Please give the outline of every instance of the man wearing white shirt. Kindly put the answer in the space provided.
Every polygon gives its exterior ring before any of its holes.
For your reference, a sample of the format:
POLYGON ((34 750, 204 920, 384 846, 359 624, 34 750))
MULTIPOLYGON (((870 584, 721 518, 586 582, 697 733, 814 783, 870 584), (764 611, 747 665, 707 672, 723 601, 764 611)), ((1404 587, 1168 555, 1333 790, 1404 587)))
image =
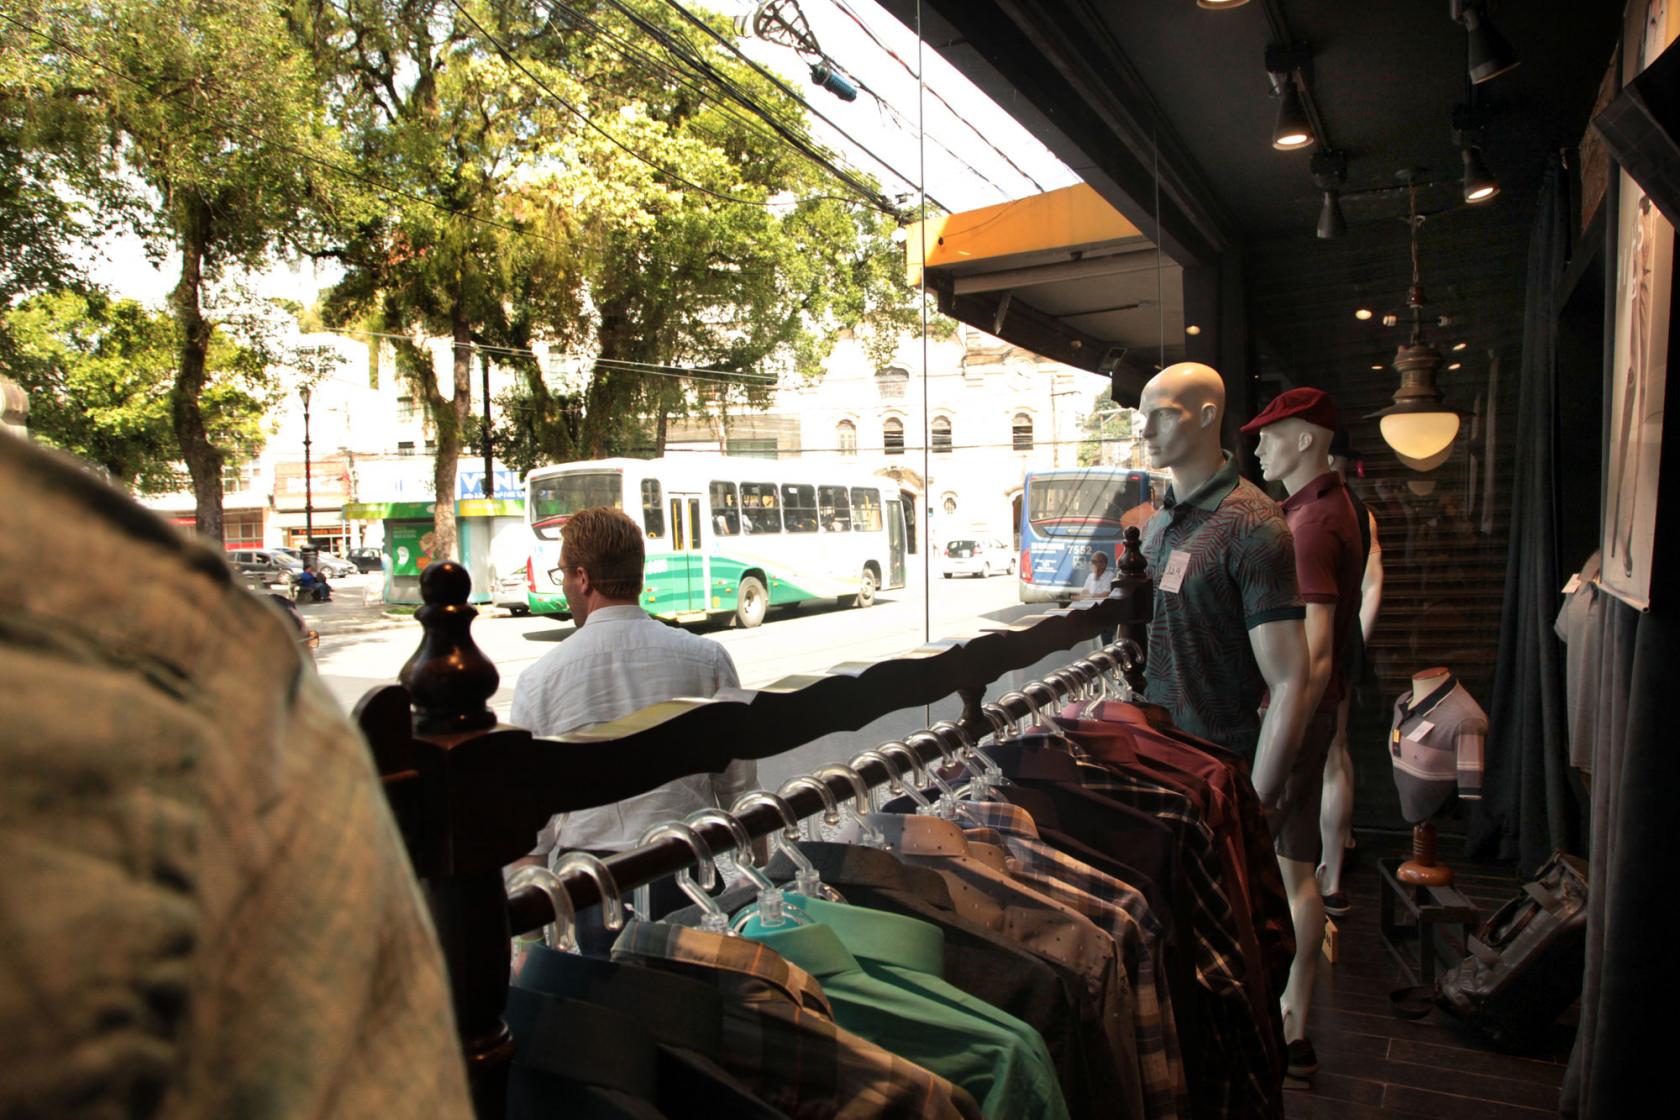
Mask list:
MULTIPOLYGON (((511 722, 544 737, 614 720, 656 703, 681 697, 711 697, 721 689, 740 686, 736 668, 722 645, 659 622, 636 605, 643 583, 644 550, 640 526, 620 510, 601 507, 575 513, 563 527, 560 583, 578 630, 519 677, 511 710, 511 722)), ((620 851, 635 846, 649 826, 680 819, 699 808, 726 807, 757 784, 756 762, 738 759, 721 773, 691 775, 618 803, 556 815, 538 837, 537 853, 583 848, 598 852, 620 851)))

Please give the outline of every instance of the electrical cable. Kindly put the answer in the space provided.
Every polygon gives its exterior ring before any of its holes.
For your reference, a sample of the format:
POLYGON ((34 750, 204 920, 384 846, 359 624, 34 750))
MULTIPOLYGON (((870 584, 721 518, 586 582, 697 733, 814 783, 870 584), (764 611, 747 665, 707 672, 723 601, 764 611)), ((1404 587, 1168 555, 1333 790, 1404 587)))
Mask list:
MULTIPOLYGON (((916 186, 916 182, 900 172, 891 164, 853 137, 825 114, 812 105, 778 77, 743 53, 736 45, 690 11, 676 0, 664 0, 665 4, 673 9, 689 22, 696 26, 817 118, 833 128, 837 133, 908 185, 916 186)), ((607 0, 614 6, 627 11, 620 0, 607 0)), ((949 209, 936 199, 930 199, 942 209, 949 209)), ((921 185, 925 190, 925 179, 921 185)))
MULTIPOLYGON (((1045 192, 1046 188, 1028 172, 1022 168, 1000 147, 976 128, 964 115, 960 113, 936 90, 928 85, 927 90, 957 120, 984 142, 1040 193, 1045 192)), ((872 42, 903 68, 913 78, 920 82, 922 76, 890 47, 882 41, 845 0, 831 0, 835 7, 853 21, 872 42)), ((872 89, 867 91, 873 96, 879 98, 872 89)), ((866 88, 860 80, 860 88, 866 88)))

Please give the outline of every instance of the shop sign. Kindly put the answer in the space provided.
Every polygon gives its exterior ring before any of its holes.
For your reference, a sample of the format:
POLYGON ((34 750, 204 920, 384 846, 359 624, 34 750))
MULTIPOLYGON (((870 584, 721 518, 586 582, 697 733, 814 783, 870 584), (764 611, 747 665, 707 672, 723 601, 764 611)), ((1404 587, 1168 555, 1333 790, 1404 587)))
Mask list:
MULTIPOLYGON (((509 469, 493 469, 493 497, 497 499, 522 499, 525 494, 520 472, 509 469)), ((484 498, 483 489, 484 472, 482 467, 470 468, 463 465, 457 469, 456 484, 456 498, 461 499, 484 498)))
POLYGON ((342 503, 350 497, 348 462, 342 458, 328 458, 313 462, 309 471, 310 485, 306 488, 304 464, 300 462, 283 462, 275 464, 275 501, 278 508, 302 508, 307 496, 313 503, 330 504, 342 503))

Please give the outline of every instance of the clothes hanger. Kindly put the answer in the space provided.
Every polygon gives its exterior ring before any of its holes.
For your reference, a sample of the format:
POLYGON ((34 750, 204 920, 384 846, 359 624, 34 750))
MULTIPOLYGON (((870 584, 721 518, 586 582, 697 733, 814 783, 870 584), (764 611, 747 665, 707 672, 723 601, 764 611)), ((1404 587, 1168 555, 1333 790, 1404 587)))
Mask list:
MULTIPOLYGON (((728 917, 707 892, 714 886, 717 880, 715 861, 710 848, 694 829, 680 822, 668 822, 651 826, 640 838, 637 846, 645 846, 668 837, 675 837, 688 846, 694 856, 701 877, 697 885, 690 870, 686 867, 676 873, 677 885, 703 912, 698 928, 712 932, 728 932, 728 917)), ((634 890, 632 908, 639 918, 651 920, 651 887, 643 884, 634 890)))
MULTIPOLYGON (((929 779, 940 792, 934 806, 939 816, 948 820, 955 819, 957 803, 961 800, 961 794, 941 774, 938 767, 925 766, 921 773, 929 779)), ((939 752, 943 764, 947 766, 958 765, 960 761, 943 738, 929 729, 912 734, 904 740, 906 746, 923 741, 931 743, 939 752)))
POLYGON ((800 909, 785 903, 783 890, 767 876, 754 860, 750 833, 739 819, 720 808, 711 807, 694 811, 684 819, 691 827, 708 822, 721 823, 730 831, 734 846, 727 856, 744 877, 758 888, 755 902, 739 912, 729 928, 730 933, 738 931, 753 914, 757 914, 765 927, 779 927, 791 920, 796 925, 810 924, 813 920, 800 909))
MULTIPOLYGON (((810 776, 801 776, 789 780, 778 791, 778 795, 785 799, 790 798, 792 792, 801 789, 808 789, 817 793, 824 807, 821 817, 822 822, 833 828, 840 823, 841 817, 838 807, 838 800, 826 784, 810 776)), ((815 823, 816 817, 806 817, 800 823, 800 839, 819 841, 823 839, 820 826, 815 823)))
POLYGON ((914 753, 903 741, 891 741, 878 747, 876 752, 883 756, 895 758, 902 757, 906 768, 899 772, 899 780, 905 792, 917 806, 917 815, 939 815, 937 806, 926 797, 921 788, 922 770, 914 753))
POLYGON ((565 853, 553 862, 552 869, 557 877, 563 878, 569 873, 576 871, 588 876, 594 881, 601 898, 600 906, 603 927, 610 932, 618 932, 624 927, 625 909, 620 889, 611 872, 600 858, 589 852, 572 851, 565 853))
POLYGON ((573 953, 579 951, 575 936, 576 917, 574 905, 560 878, 546 866, 528 865, 520 868, 507 880, 506 888, 510 894, 528 887, 535 887, 547 897, 554 912, 555 921, 543 927, 544 942, 549 948, 564 952, 573 953))
POLYGON ((969 781, 957 791, 962 800, 989 800, 995 783, 1002 778, 1002 774, 988 758, 982 754, 959 724, 949 720, 937 722, 930 726, 929 732, 943 740, 950 736, 959 745, 955 755, 970 777, 969 781))
POLYGON ((817 779, 824 782, 831 777, 840 777, 851 785, 855 796, 849 801, 843 801, 840 806, 842 815, 856 832, 862 846, 884 850, 888 842, 884 834, 866 819, 867 814, 877 811, 871 790, 858 771, 844 764, 835 763, 817 769, 813 774, 817 779))
POLYGON ((768 834, 772 845, 796 867, 794 885, 797 892, 806 896, 843 901, 837 893, 823 884, 815 867, 794 842, 799 832, 799 818, 785 799, 766 790, 755 790, 742 795, 731 807, 730 812, 738 817, 748 810, 759 805, 768 805, 775 809, 782 818, 785 826, 768 834))
MULTIPOLYGON (((861 752, 851 760, 850 766, 858 769, 861 762, 873 761, 885 768, 890 777, 888 789, 892 793, 901 793, 910 798, 917 806, 917 812, 932 812, 933 806, 923 793, 910 782, 903 780, 908 771, 900 769, 896 762, 887 757, 888 747, 896 747, 901 751, 908 751, 900 743, 887 743, 873 750, 861 752)), ((913 771, 913 757, 910 763, 913 771)))

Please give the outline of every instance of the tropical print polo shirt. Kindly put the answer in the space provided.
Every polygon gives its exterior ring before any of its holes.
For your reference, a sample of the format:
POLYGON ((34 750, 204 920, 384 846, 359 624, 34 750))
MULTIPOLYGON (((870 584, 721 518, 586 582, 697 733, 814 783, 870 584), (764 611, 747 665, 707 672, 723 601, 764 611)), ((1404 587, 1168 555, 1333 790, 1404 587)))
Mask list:
POLYGON ((1155 584, 1154 617, 1150 627, 1146 672, 1147 699, 1168 708, 1177 727, 1253 759, 1259 732, 1258 708, 1265 686, 1246 631, 1268 622, 1306 617, 1297 589, 1293 540, 1280 507, 1252 483, 1240 477, 1230 452, 1225 452, 1223 465, 1196 491, 1180 499, 1170 485, 1160 508, 1143 532, 1143 553, 1155 584))

